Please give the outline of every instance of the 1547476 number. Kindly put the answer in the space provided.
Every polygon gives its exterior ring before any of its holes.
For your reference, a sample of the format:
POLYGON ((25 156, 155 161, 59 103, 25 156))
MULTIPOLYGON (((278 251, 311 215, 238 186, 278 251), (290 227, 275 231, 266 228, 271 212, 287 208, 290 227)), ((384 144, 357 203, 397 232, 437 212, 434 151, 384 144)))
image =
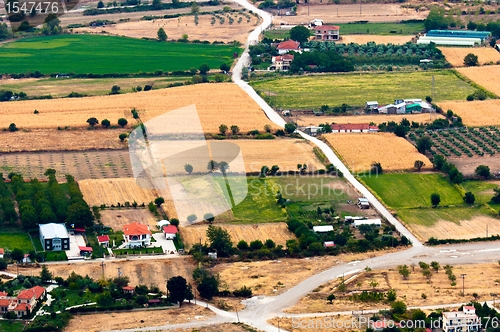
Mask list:
POLYGON ((59 14, 59 3, 54 1, 28 1, 24 2, 14 1, 6 1, 5 8, 8 14, 17 14, 22 13, 27 14, 35 12, 39 14, 44 13, 50 13, 59 14))

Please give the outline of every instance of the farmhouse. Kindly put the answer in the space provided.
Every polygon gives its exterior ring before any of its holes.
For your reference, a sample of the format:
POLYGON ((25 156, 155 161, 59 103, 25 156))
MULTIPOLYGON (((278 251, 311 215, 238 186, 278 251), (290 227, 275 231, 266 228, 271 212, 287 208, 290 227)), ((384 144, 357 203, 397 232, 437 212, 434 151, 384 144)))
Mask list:
POLYGON ((406 112, 406 106, 407 104, 403 101, 399 103, 385 105, 378 108, 378 112, 381 114, 405 114, 406 112))
POLYGON ((165 237, 165 239, 174 239, 176 236, 178 232, 178 230, 176 226, 172 225, 167 225, 169 226, 163 226, 163 233, 165 237))
POLYGON ((109 245, 110 239, 108 235, 100 235, 102 236, 97 236, 98 241, 99 245, 101 245, 105 247, 109 247, 109 245))
POLYGON ((61 224, 50 223, 48 224, 40 224, 39 227, 40 240, 43 248, 46 251, 53 251, 70 250, 70 241, 68 232, 65 225, 61 224))
POLYGON ((127 286, 122 287, 122 291, 126 294, 134 294, 135 292, 135 288, 131 286, 127 285, 127 286))
POLYGON ((368 219, 364 220, 355 220, 353 224, 354 227, 357 228, 362 225, 372 225, 376 227, 380 227, 381 225, 381 220, 379 219, 368 219))
POLYGON ((378 110, 378 102, 376 101, 368 101, 367 103, 366 101, 365 109, 370 110, 378 110))
POLYGON ((291 64, 294 59, 294 55, 290 54, 284 54, 280 56, 273 56, 272 59, 272 64, 269 68, 269 70, 282 71, 289 70, 291 64))
POLYGON ((334 230, 332 225, 327 225, 323 226, 313 226, 313 231, 317 233, 324 233, 329 232, 334 230))
POLYGON ((476 314, 474 306, 464 306, 462 312, 457 311, 449 312, 442 312, 443 332, 468 331, 477 331, 481 330, 481 321, 476 314))
POLYGON ((300 43, 296 41, 291 40, 287 40, 280 43, 277 46, 278 53, 281 55, 285 54, 291 51, 300 52, 300 43))
POLYGON ((151 242, 151 236, 152 234, 147 225, 144 225, 137 222, 133 222, 130 224, 124 225, 123 230, 125 240, 127 248, 133 248, 138 247, 149 246, 151 242))
POLYGON ((15 312, 17 317, 19 318, 30 315, 32 309, 46 296, 46 289, 40 286, 36 286, 22 291, 15 297, 10 297, 4 292, 0 292, 0 313, 15 312))
POLYGON ((312 136, 316 136, 322 132, 323 130, 323 128, 322 127, 312 126, 308 126, 310 127, 305 127, 304 130, 305 133, 312 136))
POLYGON ((331 125, 332 133, 365 133, 378 132, 378 129, 379 130, 377 126, 372 126, 368 124, 333 124, 331 125))
POLYGON ((338 26, 323 25, 319 26, 314 27, 315 34, 315 38, 313 38, 317 41, 336 41, 340 39, 339 34, 340 27, 338 26))

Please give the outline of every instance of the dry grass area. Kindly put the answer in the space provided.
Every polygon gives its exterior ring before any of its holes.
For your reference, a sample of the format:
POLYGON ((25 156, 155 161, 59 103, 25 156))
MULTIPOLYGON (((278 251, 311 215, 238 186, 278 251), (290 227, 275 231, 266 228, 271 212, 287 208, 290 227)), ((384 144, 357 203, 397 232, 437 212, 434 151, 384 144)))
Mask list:
MULTIPOLYGON (((491 65, 493 66, 474 67, 458 68, 457 71, 463 75, 470 79, 484 88, 500 96, 500 86, 499 82, 500 70, 500 65, 491 65)), ((496 52, 498 53, 500 58, 500 53, 496 52)))
POLYGON ((46 151, 83 150, 120 149, 126 148, 126 144, 120 141, 121 140, 117 137, 128 129, 107 129, 89 130, 81 129, 59 130, 55 129, 42 129, 20 130, 16 132, 0 131, 0 140, 2 143, 0 147, 0 152, 23 152, 27 151, 34 152, 46 151))
POLYGON ((431 226, 427 225, 421 225, 413 223, 406 225, 412 232, 414 234, 424 241, 426 241, 432 237, 436 237, 436 234, 441 234, 441 237, 445 237, 451 239, 466 239, 484 237, 486 229, 487 227, 489 235, 500 234, 500 220, 487 216, 476 216, 468 220, 462 220, 458 223, 444 220, 439 220, 431 226))
POLYGON ((356 302, 349 299, 352 293, 365 290, 370 291, 374 290, 386 292, 390 289, 395 289, 399 300, 403 300, 408 306, 427 306, 448 303, 474 301, 473 293, 477 293, 479 302, 491 300, 491 293, 497 293, 500 289, 499 279, 497 279, 499 268, 496 263, 454 266, 452 272, 458 277, 463 273, 469 276, 474 276, 474 281, 465 282, 465 297, 461 297, 462 285, 457 279, 457 285, 452 286, 446 274, 442 269, 437 273, 433 272, 430 283, 422 274, 417 264, 412 272, 412 266, 409 266, 411 273, 408 280, 404 280, 395 267, 391 269, 365 272, 347 280, 347 292, 341 293, 335 289, 339 282, 335 280, 319 287, 313 292, 304 297, 293 307, 285 311, 292 313, 320 312, 360 310, 390 308, 389 304, 381 302, 375 303, 356 302), (336 299, 332 305, 327 302, 326 297, 332 293, 336 294, 336 299), (373 279, 379 284, 374 288, 370 284, 373 279), (427 295, 426 299, 421 298, 423 294, 427 295))
POLYGON ((384 115, 386 114, 366 115, 344 116, 298 116, 298 126, 316 126, 322 123, 350 124, 363 123, 372 123, 379 124, 385 122, 394 121, 398 123, 405 118, 410 121, 414 121, 420 123, 428 123, 441 118, 445 118, 440 114, 435 113, 431 114, 392 114, 384 115))
POLYGON ((419 19, 426 19, 428 12, 422 10, 418 12, 411 9, 403 9, 399 4, 362 4, 362 12, 360 15, 360 7, 358 4, 344 5, 324 4, 326 5, 313 5, 309 6, 300 4, 297 9, 297 16, 273 16, 273 23, 277 25, 282 23, 289 24, 309 23, 313 18, 320 18, 326 22, 343 23, 353 22, 363 20, 374 22, 397 22, 402 20, 419 19))
POLYGON ((329 134, 324 136, 337 153, 349 167, 352 170, 357 172, 370 170, 372 162, 379 162, 384 170, 389 171, 407 170, 412 169, 416 160, 421 160, 427 165, 433 165, 427 157, 419 153, 413 145, 403 138, 394 135, 390 133, 372 133, 368 134, 354 133, 337 133, 335 134, 329 134))
MULTIPOLYGON (((106 118, 116 122, 118 118, 126 117, 130 124, 135 123, 130 112, 132 108, 138 109, 141 119, 145 121, 174 110, 195 104, 204 132, 217 133, 219 124, 238 125, 243 133, 255 129, 262 130, 267 123, 274 128, 278 129, 265 115, 258 105, 241 89, 237 85, 229 83, 221 84, 201 84, 129 94, 46 100, 33 100, 8 102, 2 103, 0 114, 4 123, 15 123, 18 128, 55 128, 59 126, 88 127, 87 118, 95 117, 99 120, 106 118), (38 110, 40 114, 33 114, 34 110, 38 110)), ((179 114, 176 118, 170 120, 171 127, 191 128, 183 115, 179 114)))
POLYGON ((447 158, 447 160, 455 165, 464 176, 474 176, 475 170, 477 166, 481 165, 485 165, 489 167, 492 173, 496 173, 500 171, 500 155, 496 154, 492 156, 488 155, 485 155, 481 157, 475 158, 458 158, 460 157, 452 158, 447 158))
POLYGON ((119 313, 96 314, 82 315, 75 315, 71 320, 69 324, 64 330, 66 332, 96 332, 106 330, 129 329, 158 326, 163 326, 171 324, 188 323, 188 322, 206 320, 216 315, 209 309, 192 304, 186 304, 179 308, 174 308, 165 310, 143 311, 139 311, 119 313))
POLYGON ((225 323, 223 324, 213 324, 206 326, 196 327, 196 329, 191 328, 187 329, 170 329, 170 331, 177 332, 191 332, 195 331, 200 332, 218 332, 222 331, 227 332, 241 332, 256 331, 253 327, 243 324, 229 323, 225 323))
POLYGON ((133 222, 137 222, 148 225, 150 230, 154 232, 158 230, 157 225, 157 219, 146 209, 133 209, 111 210, 107 209, 100 212, 101 216, 102 224, 111 227, 115 231, 123 231, 123 225, 129 224, 133 222))
POLYGON ((465 66, 464 59, 467 54, 471 53, 478 56, 478 61, 480 65, 491 64, 496 64, 500 59, 500 52, 490 47, 469 48, 459 47, 439 47, 448 62, 455 67, 461 67, 465 66))
MULTIPOLYGON (((122 275, 130 278, 130 285, 135 286, 140 284, 150 286, 156 286, 165 291, 165 280, 178 275, 183 276, 189 282, 193 282, 192 275, 195 265, 190 256, 172 256, 167 259, 159 259, 152 256, 147 256, 128 259, 118 259, 105 261, 105 278, 114 278, 117 274, 117 268, 121 268, 122 275)), ((102 278, 102 269, 100 261, 84 261, 86 262, 52 264, 48 265, 49 270, 56 276, 60 276, 66 278, 70 275, 72 271, 83 276, 88 275, 89 277, 97 280, 102 278)), ((30 267, 26 268, 19 267, 19 273, 27 276, 40 274, 41 268, 30 267)), ((16 266, 9 266, 8 272, 16 273, 16 266)))
POLYGON ((378 44, 390 44, 388 43, 397 44, 404 44, 412 40, 413 36, 409 35, 398 35, 390 36, 392 35, 387 36, 377 35, 341 35, 341 41, 347 44, 352 43, 365 44, 369 42, 374 42, 378 44))
MULTIPOLYGON (((216 225, 228 231, 235 246, 240 240, 244 240, 249 243, 255 240, 260 240, 263 242, 268 239, 272 239, 276 244, 285 246, 287 240, 295 239, 295 235, 288 230, 286 223, 267 223, 263 224, 245 225, 218 224, 216 225)), ((194 244, 199 243, 201 237, 202 244, 207 242, 206 233, 209 225, 191 225, 193 226, 180 227, 180 232, 183 242, 187 249, 191 248, 194 244)))
POLYGON ((218 19, 212 26, 212 15, 199 15, 199 21, 197 26, 194 21, 194 16, 183 16, 178 18, 164 19, 159 19, 148 21, 138 21, 113 24, 105 27, 91 28, 87 27, 74 29, 73 32, 100 33, 105 33, 136 38, 157 38, 157 32, 159 28, 164 28, 169 40, 174 40, 181 39, 183 34, 187 34, 190 40, 201 40, 230 42, 236 40, 244 44, 248 37, 249 32, 253 30, 258 21, 257 17, 251 15, 249 20, 243 15, 236 13, 225 14, 225 21, 222 25, 218 19), (229 17, 234 18, 234 23, 230 25, 228 21, 229 17), (242 18, 241 23, 237 23, 240 17, 242 18))
POLYGON ((489 99, 484 101, 475 101, 469 102, 465 101, 443 102, 438 104, 444 111, 451 110, 462 118, 464 125, 469 126, 485 126, 489 125, 496 126, 500 125, 500 119, 498 110, 500 107, 500 99, 489 99))
POLYGON ((112 205, 123 204, 126 202, 133 203, 134 201, 140 204, 144 203, 147 204, 156 198, 152 190, 143 188, 137 184, 135 178, 117 178, 115 179, 90 179, 79 181, 78 183, 85 200, 89 206, 100 206, 101 204, 112 205))
POLYGON ((221 282, 227 285, 228 289, 232 290, 240 288, 245 285, 252 288, 254 295, 274 295, 279 294, 289 289, 302 281, 315 274, 330 268, 335 265, 378 256, 395 251, 393 250, 378 251, 359 254, 343 254, 336 256, 326 256, 301 259, 285 259, 270 261, 242 262, 218 264, 212 269, 214 273, 219 273, 221 282))

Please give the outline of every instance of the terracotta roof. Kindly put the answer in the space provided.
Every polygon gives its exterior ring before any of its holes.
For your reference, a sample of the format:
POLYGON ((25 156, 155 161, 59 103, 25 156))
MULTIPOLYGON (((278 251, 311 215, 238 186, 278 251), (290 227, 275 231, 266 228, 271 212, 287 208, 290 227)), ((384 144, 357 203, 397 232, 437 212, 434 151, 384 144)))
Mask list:
POLYGON ((340 30, 340 27, 338 26, 322 25, 321 26, 317 26, 313 29, 317 31, 324 30, 328 30, 326 31, 333 30, 340 30))
POLYGON ((178 230, 176 226, 170 225, 168 226, 163 226, 163 232, 166 233, 173 234, 177 234, 178 232, 178 230))
POLYGON ((144 225, 137 222, 133 222, 133 223, 126 225, 124 225, 123 231, 125 235, 129 236, 131 235, 135 235, 152 234, 147 225, 144 225))
POLYGON ((4 249, 2 248, 0 248, 0 254, 4 254, 4 249))
POLYGON ((124 290, 130 291, 135 290, 135 288, 131 286, 128 285, 121 288, 124 290))
POLYGON ((12 300, 10 299, 0 299, 0 307, 8 307, 10 304, 12 300))
POLYGON ((290 60, 293 61, 294 59, 294 55, 290 54, 285 54, 281 56, 275 56, 274 59, 275 62, 280 61, 286 60, 290 60))
POLYGON ((471 310, 475 310, 475 307, 473 306, 464 306, 463 309, 471 310))
POLYGON ((25 303, 21 303, 17 305, 14 309, 14 311, 19 311, 26 312, 30 310, 31 308, 31 306, 29 304, 25 303))
POLYGON ((332 130, 378 130, 378 127, 376 126, 371 126, 368 124, 332 124, 331 126, 332 130))
POLYGON ((109 236, 107 235, 103 235, 96 237, 98 238, 98 242, 100 243, 105 242, 109 242, 110 240, 109 236))
POLYGON ((20 299, 31 299, 34 297, 37 299, 39 299, 45 291, 45 288, 44 288, 40 286, 36 286, 29 289, 21 291, 18 295, 17 298, 20 299))
POLYGON ((287 40, 278 44, 277 49, 280 50, 299 50, 300 48, 300 43, 296 41, 291 40, 287 40))
POLYGON ((79 246, 79 250, 82 251, 92 252, 93 251, 92 247, 84 246, 79 246))

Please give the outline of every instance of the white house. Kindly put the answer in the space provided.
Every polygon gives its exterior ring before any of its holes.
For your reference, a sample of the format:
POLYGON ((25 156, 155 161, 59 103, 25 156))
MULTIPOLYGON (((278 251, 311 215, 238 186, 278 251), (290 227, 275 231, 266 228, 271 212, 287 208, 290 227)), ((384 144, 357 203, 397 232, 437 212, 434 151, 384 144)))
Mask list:
POLYGON ((40 240, 43 248, 46 251, 59 251, 63 250, 65 251, 70 249, 70 244, 69 235, 65 225, 63 224, 50 223, 48 224, 40 224, 39 227, 40 240))
POLYGON ((167 226, 163 226, 163 232, 166 240, 175 238, 178 231, 177 227, 173 225, 169 225, 167 226))
POLYGON ((325 233, 331 231, 335 230, 334 229, 332 225, 326 225, 324 226, 313 226, 313 231, 317 233, 325 233))
POLYGON ((137 222, 132 223, 127 225, 124 225, 123 230, 124 236, 126 243, 127 247, 132 248, 145 246, 149 246, 151 242, 151 236, 152 234, 147 225, 144 225, 137 222))
POLYGON ((274 69, 276 71, 284 71, 289 70, 291 64, 294 59, 294 55, 290 54, 282 54, 284 55, 277 56, 273 56, 272 59, 272 64, 269 68, 270 70, 274 69))
POLYGON ((381 227, 381 223, 382 224, 380 219, 367 219, 365 220, 355 220, 353 223, 353 225, 356 229, 357 228, 362 225, 372 225, 376 227, 381 227))
POLYGON ((277 45, 277 48, 279 55, 282 55, 287 53, 291 51, 299 52, 300 53, 301 52, 300 43, 296 41, 291 40, 287 40, 282 42, 277 45))
POLYGON ((442 312, 443 331, 446 332, 471 331, 481 331, 481 322, 480 318, 476 315, 474 306, 464 306, 462 312, 458 311, 448 312, 442 312))

